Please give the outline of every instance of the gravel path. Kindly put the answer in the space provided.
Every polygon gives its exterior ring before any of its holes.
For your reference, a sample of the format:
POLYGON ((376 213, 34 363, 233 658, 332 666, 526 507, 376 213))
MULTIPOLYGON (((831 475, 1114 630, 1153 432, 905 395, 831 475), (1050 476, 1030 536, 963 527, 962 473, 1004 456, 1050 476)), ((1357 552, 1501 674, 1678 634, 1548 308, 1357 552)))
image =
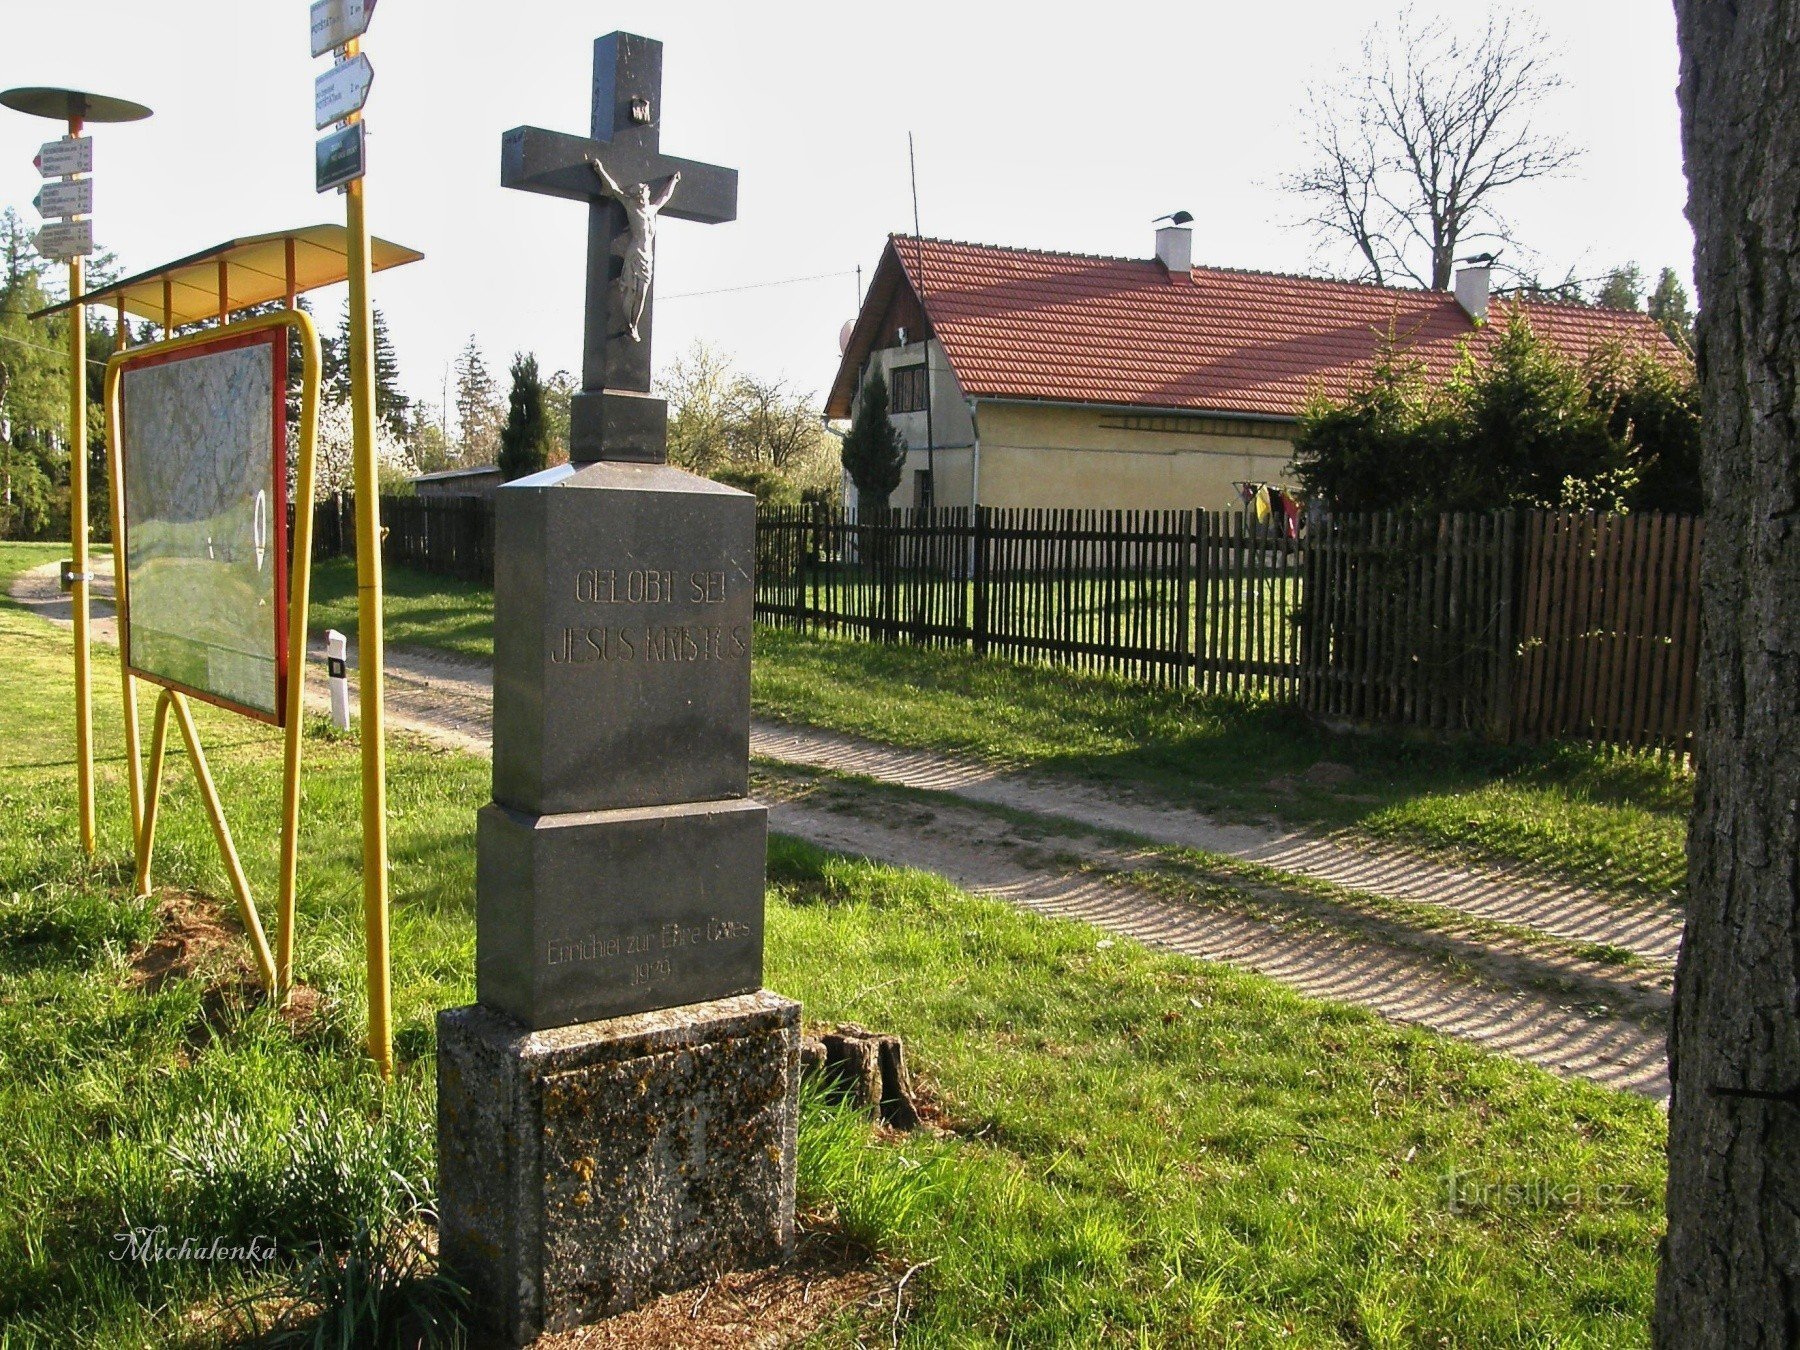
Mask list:
MULTIPOLYGON (((937 873, 968 890, 1090 923, 1164 948, 1257 970, 1308 994, 1363 1005, 1391 1019, 1455 1035, 1563 1074, 1666 1099, 1665 1038, 1667 972, 1681 937, 1681 916, 1675 907, 1632 901, 1491 869, 1453 866, 1367 843, 1296 830, 1223 823, 1187 809, 1106 792, 1075 782, 1007 772, 972 759, 906 750, 819 730, 757 720, 751 750, 767 762, 941 794, 937 803, 913 798, 906 811, 854 808, 855 784, 837 781, 774 796, 773 827, 820 845, 937 873), (1650 963, 1651 975, 1519 952, 1515 943, 1489 943, 1471 964, 1467 935, 1429 935, 1401 944, 1327 923, 1296 924, 1170 897, 1105 873, 1122 855, 1095 830, 1229 857, 1388 898, 1435 906, 1447 914, 1514 925, 1565 941, 1607 944, 1650 963), (1006 807, 1062 828, 1056 856, 1042 855, 995 813, 978 807, 1006 807), (1583 980, 1600 996, 1582 997, 1583 980), (1071 852, 1089 865, 1068 865, 1071 852)), ((491 674, 486 665, 390 648, 386 702, 391 725, 482 754, 490 748, 491 674)), ((15 583, 13 597, 55 623, 69 621, 51 569, 26 574, 15 583)), ((96 603, 95 638, 116 641, 109 610, 96 603)), ((324 706, 322 680, 308 697, 324 706)))

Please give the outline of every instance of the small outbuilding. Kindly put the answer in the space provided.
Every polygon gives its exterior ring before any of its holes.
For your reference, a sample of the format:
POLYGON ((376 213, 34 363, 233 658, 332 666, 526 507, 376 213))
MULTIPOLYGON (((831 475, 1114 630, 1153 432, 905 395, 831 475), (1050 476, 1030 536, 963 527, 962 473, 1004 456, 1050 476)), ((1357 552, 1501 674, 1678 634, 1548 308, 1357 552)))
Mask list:
POLYGON ((440 497, 447 496, 471 496, 492 497, 504 481, 500 468, 492 464, 446 469, 417 476, 411 480, 416 494, 420 496, 440 497))

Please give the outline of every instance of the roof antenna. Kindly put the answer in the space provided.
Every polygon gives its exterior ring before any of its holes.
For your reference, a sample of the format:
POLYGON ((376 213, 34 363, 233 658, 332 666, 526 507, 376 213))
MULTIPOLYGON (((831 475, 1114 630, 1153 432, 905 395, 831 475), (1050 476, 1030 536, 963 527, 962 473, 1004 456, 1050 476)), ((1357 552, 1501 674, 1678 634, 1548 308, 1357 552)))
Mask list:
POLYGON ((921 233, 920 228, 917 184, 916 175, 916 159, 913 134, 909 129, 908 136, 909 164, 914 222, 915 237, 919 237, 921 233))
MULTIPOLYGON (((935 434, 932 401, 932 380, 929 318, 926 318, 927 334, 923 342, 924 370, 924 407, 926 430, 926 479, 931 492, 935 493, 935 434)), ((914 219, 915 261, 918 265, 918 297, 921 310, 925 308, 926 284, 922 251, 916 173, 916 158, 913 133, 908 131, 909 167, 914 219)), ((915 510, 928 503, 919 501, 915 487, 915 510)))

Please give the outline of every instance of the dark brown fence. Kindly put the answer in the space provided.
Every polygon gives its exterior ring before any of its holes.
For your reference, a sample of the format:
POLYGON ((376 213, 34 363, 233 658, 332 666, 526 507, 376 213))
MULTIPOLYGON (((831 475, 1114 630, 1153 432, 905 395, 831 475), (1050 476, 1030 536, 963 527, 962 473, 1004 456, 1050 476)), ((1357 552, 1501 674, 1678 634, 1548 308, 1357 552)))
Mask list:
MULTIPOLYGON (((871 640, 951 647, 1171 684, 1282 699, 1328 721, 1389 723, 1510 741, 1570 737, 1685 752, 1695 724, 1700 521, 1689 517, 1510 512, 1423 517, 1392 513, 1342 515, 1315 523, 1298 539, 1242 513, 967 509, 863 515, 801 508, 761 510, 756 533, 756 616, 766 624, 871 640)), ((381 501, 387 559, 491 586, 494 506, 490 498, 386 498, 381 501)), ((346 497, 317 505, 315 556, 353 552, 353 515, 346 497)))
POLYGON ((965 646, 978 652, 1287 700, 1328 721, 1390 723, 1509 741, 1570 736, 1685 751, 1694 725, 1698 521, 1673 516, 1608 517, 1504 512, 1423 517, 1392 513, 1340 515, 1293 539, 1241 513, 1022 511, 889 512, 852 522, 835 513, 806 508, 762 513, 758 528, 757 614, 767 623, 878 640, 965 646))
POLYGON ((1524 578, 1517 663, 1511 707, 1511 735, 1527 739, 1574 737, 1635 746, 1685 749, 1697 718, 1696 670, 1699 641, 1698 561, 1704 523, 1698 518, 1656 515, 1606 516, 1542 512, 1527 517, 1524 533, 1524 578))
POLYGON ((1508 731, 1517 527, 1512 513, 1419 517, 1389 512, 1340 516, 1315 526, 1306 542, 1304 636, 1299 682, 1301 704, 1315 715, 1351 721, 1394 723, 1505 739, 1508 731))
MULTIPOLYGON (((448 576, 490 587, 493 581, 493 502, 489 497, 446 495, 442 496, 382 496, 380 503, 384 561, 402 563, 436 575, 448 576)), ((313 553, 316 559, 355 555, 355 499, 345 492, 315 503, 313 553)))
POLYGON ((758 527, 758 615, 769 623, 868 638, 967 646, 980 653, 1109 672, 1157 683, 1199 682, 1213 691, 1291 692, 1297 683, 1300 642, 1295 622, 1302 574, 1302 545, 1238 513, 978 509, 928 512, 892 511, 852 521, 837 513, 800 508, 762 512, 758 527))

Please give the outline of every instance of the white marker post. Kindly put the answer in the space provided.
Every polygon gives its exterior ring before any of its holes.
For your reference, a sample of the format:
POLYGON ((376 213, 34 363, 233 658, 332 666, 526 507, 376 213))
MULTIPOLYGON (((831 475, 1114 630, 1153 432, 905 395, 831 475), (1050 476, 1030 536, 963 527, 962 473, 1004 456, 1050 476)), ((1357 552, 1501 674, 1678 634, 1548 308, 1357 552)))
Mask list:
POLYGON ((326 636, 326 655, 331 721, 338 730, 347 731, 350 726, 350 710, 347 677, 347 641, 344 634, 336 630, 328 630, 326 636))

